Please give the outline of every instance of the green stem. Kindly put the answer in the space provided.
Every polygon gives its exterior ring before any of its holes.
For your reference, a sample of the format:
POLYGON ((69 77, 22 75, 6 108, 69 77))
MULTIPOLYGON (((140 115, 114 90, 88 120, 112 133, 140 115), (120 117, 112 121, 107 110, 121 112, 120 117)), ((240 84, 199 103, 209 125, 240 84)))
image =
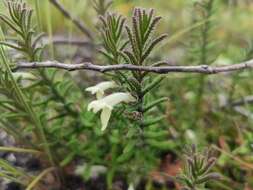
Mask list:
POLYGON ((23 153, 38 154, 36 155, 43 153, 37 150, 31 149, 27 149, 12 147, 6 147, 0 146, 0 151, 8 152, 23 153))
POLYGON ((55 169, 56 168, 52 167, 50 168, 49 168, 45 170, 40 174, 30 183, 26 189, 26 190, 30 190, 35 189, 33 188, 37 186, 36 185, 40 182, 38 181, 43 180, 41 179, 49 173, 54 171, 55 169))
MULTIPOLYGON (((211 20, 210 19, 212 15, 212 11, 213 1, 211 0, 206 4, 205 11, 208 13, 204 16, 203 20, 207 20, 203 25, 203 27, 201 31, 201 45, 200 50, 201 48, 201 53, 199 63, 205 65, 209 65, 208 58, 208 54, 207 56, 208 51, 208 47, 209 43, 208 41, 211 22, 211 20)), ((202 113, 201 108, 201 106, 203 98, 205 86, 205 82, 206 76, 202 75, 199 78, 199 84, 197 92, 196 101, 195 105, 196 105, 195 111, 196 109, 195 121, 198 121, 198 118, 202 118, 200 114, 202 113)), ((196 124, 196 122, 193 123, 196 124)))

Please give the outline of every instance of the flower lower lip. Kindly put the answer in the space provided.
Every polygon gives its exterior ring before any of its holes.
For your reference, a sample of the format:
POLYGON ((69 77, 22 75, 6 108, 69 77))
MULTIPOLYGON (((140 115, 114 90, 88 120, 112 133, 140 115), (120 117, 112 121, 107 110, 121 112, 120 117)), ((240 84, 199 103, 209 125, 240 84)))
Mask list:
POLYGON ((117 92, 119 93, 114 93, 105 97, 91 102, 88 106, 88 111, 93 110, 94 113, 96 113, 101 110, 102 110, 100 117, 102 125, 102 130, 105 130, 107 126, 111 116, 111 113, 115 105, 117 105, 123 102, 127 103, 132 102, 137 100, 129 93, 117 92))

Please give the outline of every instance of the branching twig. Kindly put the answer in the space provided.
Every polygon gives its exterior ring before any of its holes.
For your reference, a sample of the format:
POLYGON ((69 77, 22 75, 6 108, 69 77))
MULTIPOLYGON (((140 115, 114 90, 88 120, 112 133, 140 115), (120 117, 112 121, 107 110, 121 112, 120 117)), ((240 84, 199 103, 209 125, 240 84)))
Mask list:
POLYGON ((253 96, 248 96, 246 97, 245 97, 239 100, 234 101, 229 105, 234 106, 240 106, 248 104, 252 104, 253 102, 253 96))
POLYGON ((85 34, 92 40, 93 39, 92 35, 90 31, 81 21, 76 18, 74 18, 74 16, 65 9, 63 5, 62 6, 58 0, 50 0, 50 1, 64 16, 70 20, 85 34))
POLYGON ((239 106, 236 106, 232 109, 234 109, 234 111, 240 114, 245 117, 250 119, 253 120, 253 116, 251 112, 248 110, 244 108, 239 106))
POLYGON ((62 69, 70 71, 81 70, 87 70, 99 72, 103 73, 113 71, 123 70, 136 71, 142 71, 156 73, 161 74, 174 73, 172 72, 177 73, 181 72, 184 73, 191 73, 212 74, 223 73, 235 71, 239 71, 253 68, 253 60, 248 61, 236 64, 223 66, 210 66, 206 65, 192 66, 162 66, 158 67, 150 66, 139 66, 127 64, 112 65, 108 65, 102 66, 93 64, 89 62, 82 63, 78 64, 70 64, 60 63, 56 61, 37 62, 25 63, 18 63, 16 69, 26 69, 49 68, 55 68, 62 69))
POLYGON ((234 107, 243 106, 249 104, 253 104, 253 96, 247 96, 245 97, 244 97, 240 99, 225 103, 225 104, 220 107, 222 108, 230 107, 234 107))

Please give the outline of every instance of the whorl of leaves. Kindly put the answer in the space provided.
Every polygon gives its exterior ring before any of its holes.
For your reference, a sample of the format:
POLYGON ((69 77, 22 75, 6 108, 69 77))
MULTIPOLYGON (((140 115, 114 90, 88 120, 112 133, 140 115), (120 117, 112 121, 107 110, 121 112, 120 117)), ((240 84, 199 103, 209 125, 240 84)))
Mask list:
POLYGON ((21 0, 14 0, 12 1, 6 1, 6 4, 9 16, 5 15, 1 13, 0 16, 0 20, 1 20, 13 30, 15 31, 18 36, 12 41, 14 42, 5 42, 1 41, 0 44, 10 47, 22 52, 30 61, 34 61, 38 56, 39 58, 42 48, 37 45, 39 41, 39 40, 42 36, 42 34, 35 36, 35 29, 32 25, 32 18, 33 10, 29 9, 26 3, 21 0))
POLYGON ((118 63, 119 55, 120 57, 120 52, 124 49, 128 42, 122 42, 123 32, 124 26, 126 21, 127 20, 120 15, 119 15, 108 13, 107 12, 106 16, 100 16, 100 19, 102 23, 102 29, 101 31, 104 48, 104 50, 100 50, 101 53, 106 56, 109 60, 110 61, 115 64, 118 63))
POLYGON ((156 46, 160 42, 168 35, 164 34, 160 36, 155 38, 153 37, 153 33, 157 26, 161 18, 161 17, 154 16, 154 10, 152 9, 148 11, 144 9, 139 8, 135 8, 134 11, 132 19, 132 29, 128 26, 125 27, 126 29, 129 40, 131 46, 131 50, 125 50, 124 52, 127 62, 137 65, 143 65, 143 64, 152 51, 156 46))
MULTIPOLYGON (((14 0, 12 1, 6 1, 6 4, 9 15, 0 14, 0 19, 5 23, 12 29, 13 29, 17 37, 13 37, 10 39, 14 39, 12 43, 10 42, 0 41, 0 44, 13 48, 18 51, 20 51, 24 55, 23 59, 29 61, 36 61, 40 60, 40 56, 42 48, 39 44, 40 40, 43 34, 35 35, 35 28, 32 24, 32 16, 33 10, 29 9, 26 3, 21 0, 14 0)), ((44 94, 50 97, 43 103, 46 104, 50 101, 58 101, 63 105, 63 109, 59 109, 59 112, 66 112, 70 116, 76 116, 77 112, 73 109, 66 99, 66 95, 73 87, 73 83, 67 80, 55 83, 56 71, 51 75, 45 70, 39 70, 39 74, 41 77, 40 85, 41 84, 48 87, 50 94, 44 94), (64 87, 60 89, 59 86, 64 87)), ((32 86, 35 87, 36 85, 32 86)))
POLYGON ((195 190, 196 188, 203 187, 203 185, 211 180, 216 180, 220 179, 221 176, 217 173, 211 172, 211 170, 214 166, 216 162, 216 157, 212 156, 212 152, 210 149, 204 150, 206 151, 200 152, 198 151, 195 145, 193 145, 193 146, 187 149, 185 155, 185 164, 182 173, 179 177, 179 180, 182 181, 185 186, 183 189, 186 190, 195 190))
POLYGON ((105 51, 99 51, 103 54, 113 63, 117 63, 119 57, 123 57, 125 61, 130 64, 139 65, 143 65, 145 61, 151 53, 154 48, 168 35, 164 34, 157 37, 154 37, 153 34, 158 24, 161 19, 161 17, 154 16, 154 9, 148 10, 139 8, 135 8, 132 19, 132 27, 125 25, 125 19, 121 16, 114 14, 109 13, 105 16, 101 16, 100 19, 103 25, 102 30, 102 35, 104 46, 105 51), (125 41, 122 39, 123 35, 123 28, 125 27, 128 39, 125 41), (130 48, 126 47, 130 43, 130 48))

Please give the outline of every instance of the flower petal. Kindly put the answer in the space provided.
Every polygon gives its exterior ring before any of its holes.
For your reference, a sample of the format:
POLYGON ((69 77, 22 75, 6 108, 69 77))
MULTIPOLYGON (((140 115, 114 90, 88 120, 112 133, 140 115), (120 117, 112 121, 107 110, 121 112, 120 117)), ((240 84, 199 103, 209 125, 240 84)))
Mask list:
POLYGON ((102 131, 104 131, 107 127, 111 114, 112 110, 111 108, 106 106, 107 107, 104 107, 102 111, 100 116, 102 125, 102 131))
POLYGON ((104 93, 105 92, 100 90, 96 92, 96 97, 98 100, 103 98, 104 93))
POLYGON ((129 188, 128 186, 128 190, 134 190, 134 186, 133 183, 130 183, 129 188))
POLYGON ((85 90, 91 92, 91 94, 97 94, 98 99, 99 99, 103 97, 100 95, 104 95, 104 91, 108 89, 117 87, 117 84, 113 81, 106 81, 102 82, 94 86, 86 88, 85 90))
POLYGON ((103 108, 101 107, 99 102, 97 101, 92 101, 88 106, 88 111, 92 111, 92 109, 94 113, 96 113, 101 109, 103 108))
POLYGON ((88 106, 87 110, 90 111, 92 110, 94 105, 93 106, 93 102, 92 102, 88 104, 88 106))
POLYGON ((135 102, 137 100, 129 93, 118 92, 107 96, 100 100, 102 101, 109 105, 113 107, 114 106, 118 104, 123 102, 127 103, 131 102, 135 102))
POLYGON ((92 93, 90 94, 95 94, 98 90, 99 89, 95 86, 91 87, 89 87, 85 89, 87 91, 92 93))

